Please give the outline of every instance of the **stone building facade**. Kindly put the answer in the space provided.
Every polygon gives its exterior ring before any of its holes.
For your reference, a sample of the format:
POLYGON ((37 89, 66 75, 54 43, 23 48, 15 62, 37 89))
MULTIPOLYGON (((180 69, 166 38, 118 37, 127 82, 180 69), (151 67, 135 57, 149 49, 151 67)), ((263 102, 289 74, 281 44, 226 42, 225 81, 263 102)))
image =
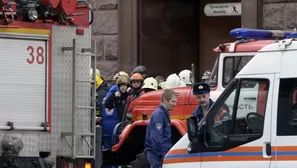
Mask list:
POLYGON ((156 71, 157 62, 162 62, 164 67, 164 60, 171 60, 173 69, 167 69, 166 73, 177 72, 187 66, 191 61, 182 62, 183 58, 193 54, 192 58, 188 58, 196 61, 196 65, 198 65, 198 74, 202 74, 206 69, 210 69, 215 58, 210 48, 203 52, 194 48, 213 47, 219 42, 228 42, 232 40, 228 35, 227 30, 236 26, 248 28, 279 29, 292 29, 297 28, 297 0, 200 0, 200 3, 196 0, 171 0, 89 0, 95 11, 95 19, 92 27, 93 39, 97 39, 97 67, 102 72, 102 76, 108 80, 119 70, 131 71, 137 64, 143 64, 148 66, 147 68, 156 71), (242 2, 242 15, 238 18, 230 18, 234 23, 233 25, 224 23, 225 21, 220 22, 221 18, 210 18, 213 22, 204 20, 209 19, 203 16, 203 6, 207 3, 223 3, 242 2), (189 29, 184 29, 179 25, 190 26, 184 23, 180 24, 177 23, 177 18, 183 21, 187 19, 194 23, 193 19, 197 18, 200 23, 198 27, 199 31, 195 35, 189 37, 197 36, 199 40, 195 42, 195 39, 185 39, 185 35, 182 39, 173 39, 178 43, 171 43, 170 46, 160 40, 165 38, 172 37, 172 35, 166 37, 164 34, 157 38, 155 33, 162 29, 172 33, 177 30, 181 32, 189 32, 189 29), (220 34, 216 32, 218 39, 212 39, 211 44, 205 44, 204 42, 207 37, 203 37, 212 30, 207 25, 212 25, 218 29, 224 27, 220 34), (158 15, 162 9, 167 9, 166 19, 166 23, 172 23, 170 27, 161 26, 157 27, 152 25, 159 21, 160 17, 158 15), (194 9, 199 16, 191 17, 179 15, 175 15, 170 11, 178 11, 178 13, 186 13, 176 9, 176 6, 180 6, 187 11, 187 14, 194 9), (153 53, 162 53, 157 57, 164 56, 164 58, 155 59, 153 53), (200 22, 209 22, 203 29, 204 25, 200 22), (158 43, 159 47, 149 48, 158 43), (172 61, 177 58, 181 58, 176 62, 172 61), (178 25, 177 29, 171 26, 178 25), (166 50, 159 49, 164 47, 166 50), (173 60, 172 56, 176 56, 173 60))
POLYGON ((118 68, 117 39, 118 41, 118 3, 117 5, 118 0, 90 0, 90 4, 91 4, 94 10, 94 21, 92 25, 92 38, 97 40, 97 68, 100 69, 102 75, 105 79, 109 80, 114 75, 118 68))
POLYGON ((297 0, 263 0, 263 6, 262 4, 263 11, 262 20, 263 22, 262 27, 266 29, 283 29, 281 30, 292 29, 297 28, 297 0))

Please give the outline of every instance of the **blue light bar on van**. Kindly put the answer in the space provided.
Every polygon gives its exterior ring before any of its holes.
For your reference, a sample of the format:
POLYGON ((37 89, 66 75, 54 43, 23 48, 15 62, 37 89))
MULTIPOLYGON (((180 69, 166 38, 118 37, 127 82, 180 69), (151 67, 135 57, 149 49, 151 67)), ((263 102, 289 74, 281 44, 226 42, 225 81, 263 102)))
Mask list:
POLYGON ((271 39, 276 38, 280 39, 291 38, 297 38, 297 32, 293 31, 292 32, 276 30, 266 30, 252 29, 238 28, 230 31, 230 33, 231 37, 238 38, 242 38, 249 39, 247 38, 258 39, 271 39))
POLYGON ((285 38, 297 38, 297 32, 292 32, 285 38))

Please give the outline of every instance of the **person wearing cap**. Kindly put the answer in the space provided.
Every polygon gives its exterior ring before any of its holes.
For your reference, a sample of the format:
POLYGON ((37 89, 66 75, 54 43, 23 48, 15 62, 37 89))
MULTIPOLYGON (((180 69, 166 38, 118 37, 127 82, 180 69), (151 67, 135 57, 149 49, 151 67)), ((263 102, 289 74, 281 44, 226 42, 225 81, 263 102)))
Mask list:
MULTIPOLYGON (((196 97, 196 99, 198 103, 199 104, 195 110, 194 109, 193 116, 195 116, 197 118, 198 122, 207 114, 210 108, 213 104, 214 102, 210 97, 210 88, 208 84, 201 82, 200 83, 196 83, 193 87, 193 93, 196 97)), ((216 118, 216 121, 220 121, 223 120, 231 118, 228 112, 229 110, 224 107, 226 106, 223 106, 222 110, 216 118)))

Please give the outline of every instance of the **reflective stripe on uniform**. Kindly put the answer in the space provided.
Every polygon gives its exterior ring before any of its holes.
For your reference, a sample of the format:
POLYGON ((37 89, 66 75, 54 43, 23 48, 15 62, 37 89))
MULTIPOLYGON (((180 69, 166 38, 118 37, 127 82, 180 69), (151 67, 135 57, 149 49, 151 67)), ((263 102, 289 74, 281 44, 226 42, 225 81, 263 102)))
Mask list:
POLYGON ((222 109, 220 113, 218 113, 220 114, 216 116, 216 121, 221 121, 221 117, 228 112, 224 109, 222 109))

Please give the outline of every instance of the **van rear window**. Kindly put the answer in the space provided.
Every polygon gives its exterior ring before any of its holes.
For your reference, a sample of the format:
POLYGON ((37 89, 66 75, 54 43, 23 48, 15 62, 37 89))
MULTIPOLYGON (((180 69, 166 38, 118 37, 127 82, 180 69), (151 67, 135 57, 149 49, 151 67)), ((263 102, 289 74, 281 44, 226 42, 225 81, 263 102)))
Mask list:
POLYGON ((278 98, 278 104, 277 123, 277 134, 278 136, 297 135, 297 78, 290 78, 286 79, 280 79, 279 93, 278 98))

